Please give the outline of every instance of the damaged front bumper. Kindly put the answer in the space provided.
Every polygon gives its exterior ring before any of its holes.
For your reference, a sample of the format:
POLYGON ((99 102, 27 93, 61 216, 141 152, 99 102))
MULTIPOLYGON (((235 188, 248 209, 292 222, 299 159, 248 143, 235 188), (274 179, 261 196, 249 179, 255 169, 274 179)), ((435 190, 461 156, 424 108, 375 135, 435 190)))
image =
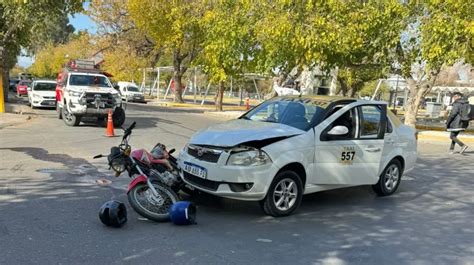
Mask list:
POLYGON ((180 175, 184 182, 196 188, 218 196, 235 199, 256 201, 264 198, 273 178, 279 169, 270 161, 265 164, 256 166, 244 166, 226 165, 231 154, 230 150, 219 150, 213 152, 219 152, 217 160, 206 153, 200 153, 201 156, 197 155, 185 148, 179 155, 178 163, 180 168, 180 175), (193 167, 199 168, 199 174, 193 174, 193 167))

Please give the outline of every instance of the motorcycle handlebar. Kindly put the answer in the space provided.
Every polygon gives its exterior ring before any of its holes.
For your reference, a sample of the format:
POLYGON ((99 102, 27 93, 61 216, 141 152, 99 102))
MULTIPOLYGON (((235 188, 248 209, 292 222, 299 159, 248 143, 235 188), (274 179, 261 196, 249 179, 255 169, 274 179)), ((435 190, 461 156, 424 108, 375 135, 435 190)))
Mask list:
POLYGON ((135 127, 136 126, 136 122, 134 121, 126 130, 125 128, 125 132, 123 137, 124 139, 130 135, 132 131, 135 127))

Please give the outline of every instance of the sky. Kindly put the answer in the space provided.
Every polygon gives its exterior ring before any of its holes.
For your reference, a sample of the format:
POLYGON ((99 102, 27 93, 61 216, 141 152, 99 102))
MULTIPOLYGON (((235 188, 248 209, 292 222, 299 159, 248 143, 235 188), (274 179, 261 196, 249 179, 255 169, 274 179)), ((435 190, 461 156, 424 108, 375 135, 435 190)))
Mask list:
MULTIPOLYGON (((76 31, 76 32, 82 30, 86 30, 90 33, 95 34, 97 30, 96 24, 86 15, 79 13, 77 13, 73 15, 69 15, 69 20, 71 25, 73 25, 76 31)), ((18 64, 22 67, 29 67, 33 62, 33 58, 28 56, 18 56, 18 64)), ((90 3, 84 3, 84 9, 87 9, 90 3)))

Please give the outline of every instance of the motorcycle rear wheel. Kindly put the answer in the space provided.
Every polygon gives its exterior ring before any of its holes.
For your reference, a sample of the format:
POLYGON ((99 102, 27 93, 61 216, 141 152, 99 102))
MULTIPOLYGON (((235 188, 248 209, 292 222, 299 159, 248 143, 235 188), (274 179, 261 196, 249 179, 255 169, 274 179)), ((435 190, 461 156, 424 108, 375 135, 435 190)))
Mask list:
POLYGON ((170 189, 169 187, 157 182, 153 182, 152 184, 158 193, 158 198, 152 195, 152 191, 149 189, 148 184, 144 183, 138 184, 134 187, 128 192, 128 199, 130 204, 135 211, 142 216, 150 220, 158 222, 163 222, 169 220, 169 210, 172 205, 179 200, 179 199, 175 192, 170 189))

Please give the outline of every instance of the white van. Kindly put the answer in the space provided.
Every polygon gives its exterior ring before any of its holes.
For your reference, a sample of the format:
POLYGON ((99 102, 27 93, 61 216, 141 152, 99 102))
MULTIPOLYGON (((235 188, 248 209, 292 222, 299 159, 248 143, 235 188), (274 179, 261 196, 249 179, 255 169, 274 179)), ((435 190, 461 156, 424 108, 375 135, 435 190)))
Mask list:
POLYGON ((122 100, 130 102, 140 102, 145 103, 144 95, 143 94, 135 83, 131 82, 119 81, 117 84, 119 87, 120 92, 122 96, 122 100))

